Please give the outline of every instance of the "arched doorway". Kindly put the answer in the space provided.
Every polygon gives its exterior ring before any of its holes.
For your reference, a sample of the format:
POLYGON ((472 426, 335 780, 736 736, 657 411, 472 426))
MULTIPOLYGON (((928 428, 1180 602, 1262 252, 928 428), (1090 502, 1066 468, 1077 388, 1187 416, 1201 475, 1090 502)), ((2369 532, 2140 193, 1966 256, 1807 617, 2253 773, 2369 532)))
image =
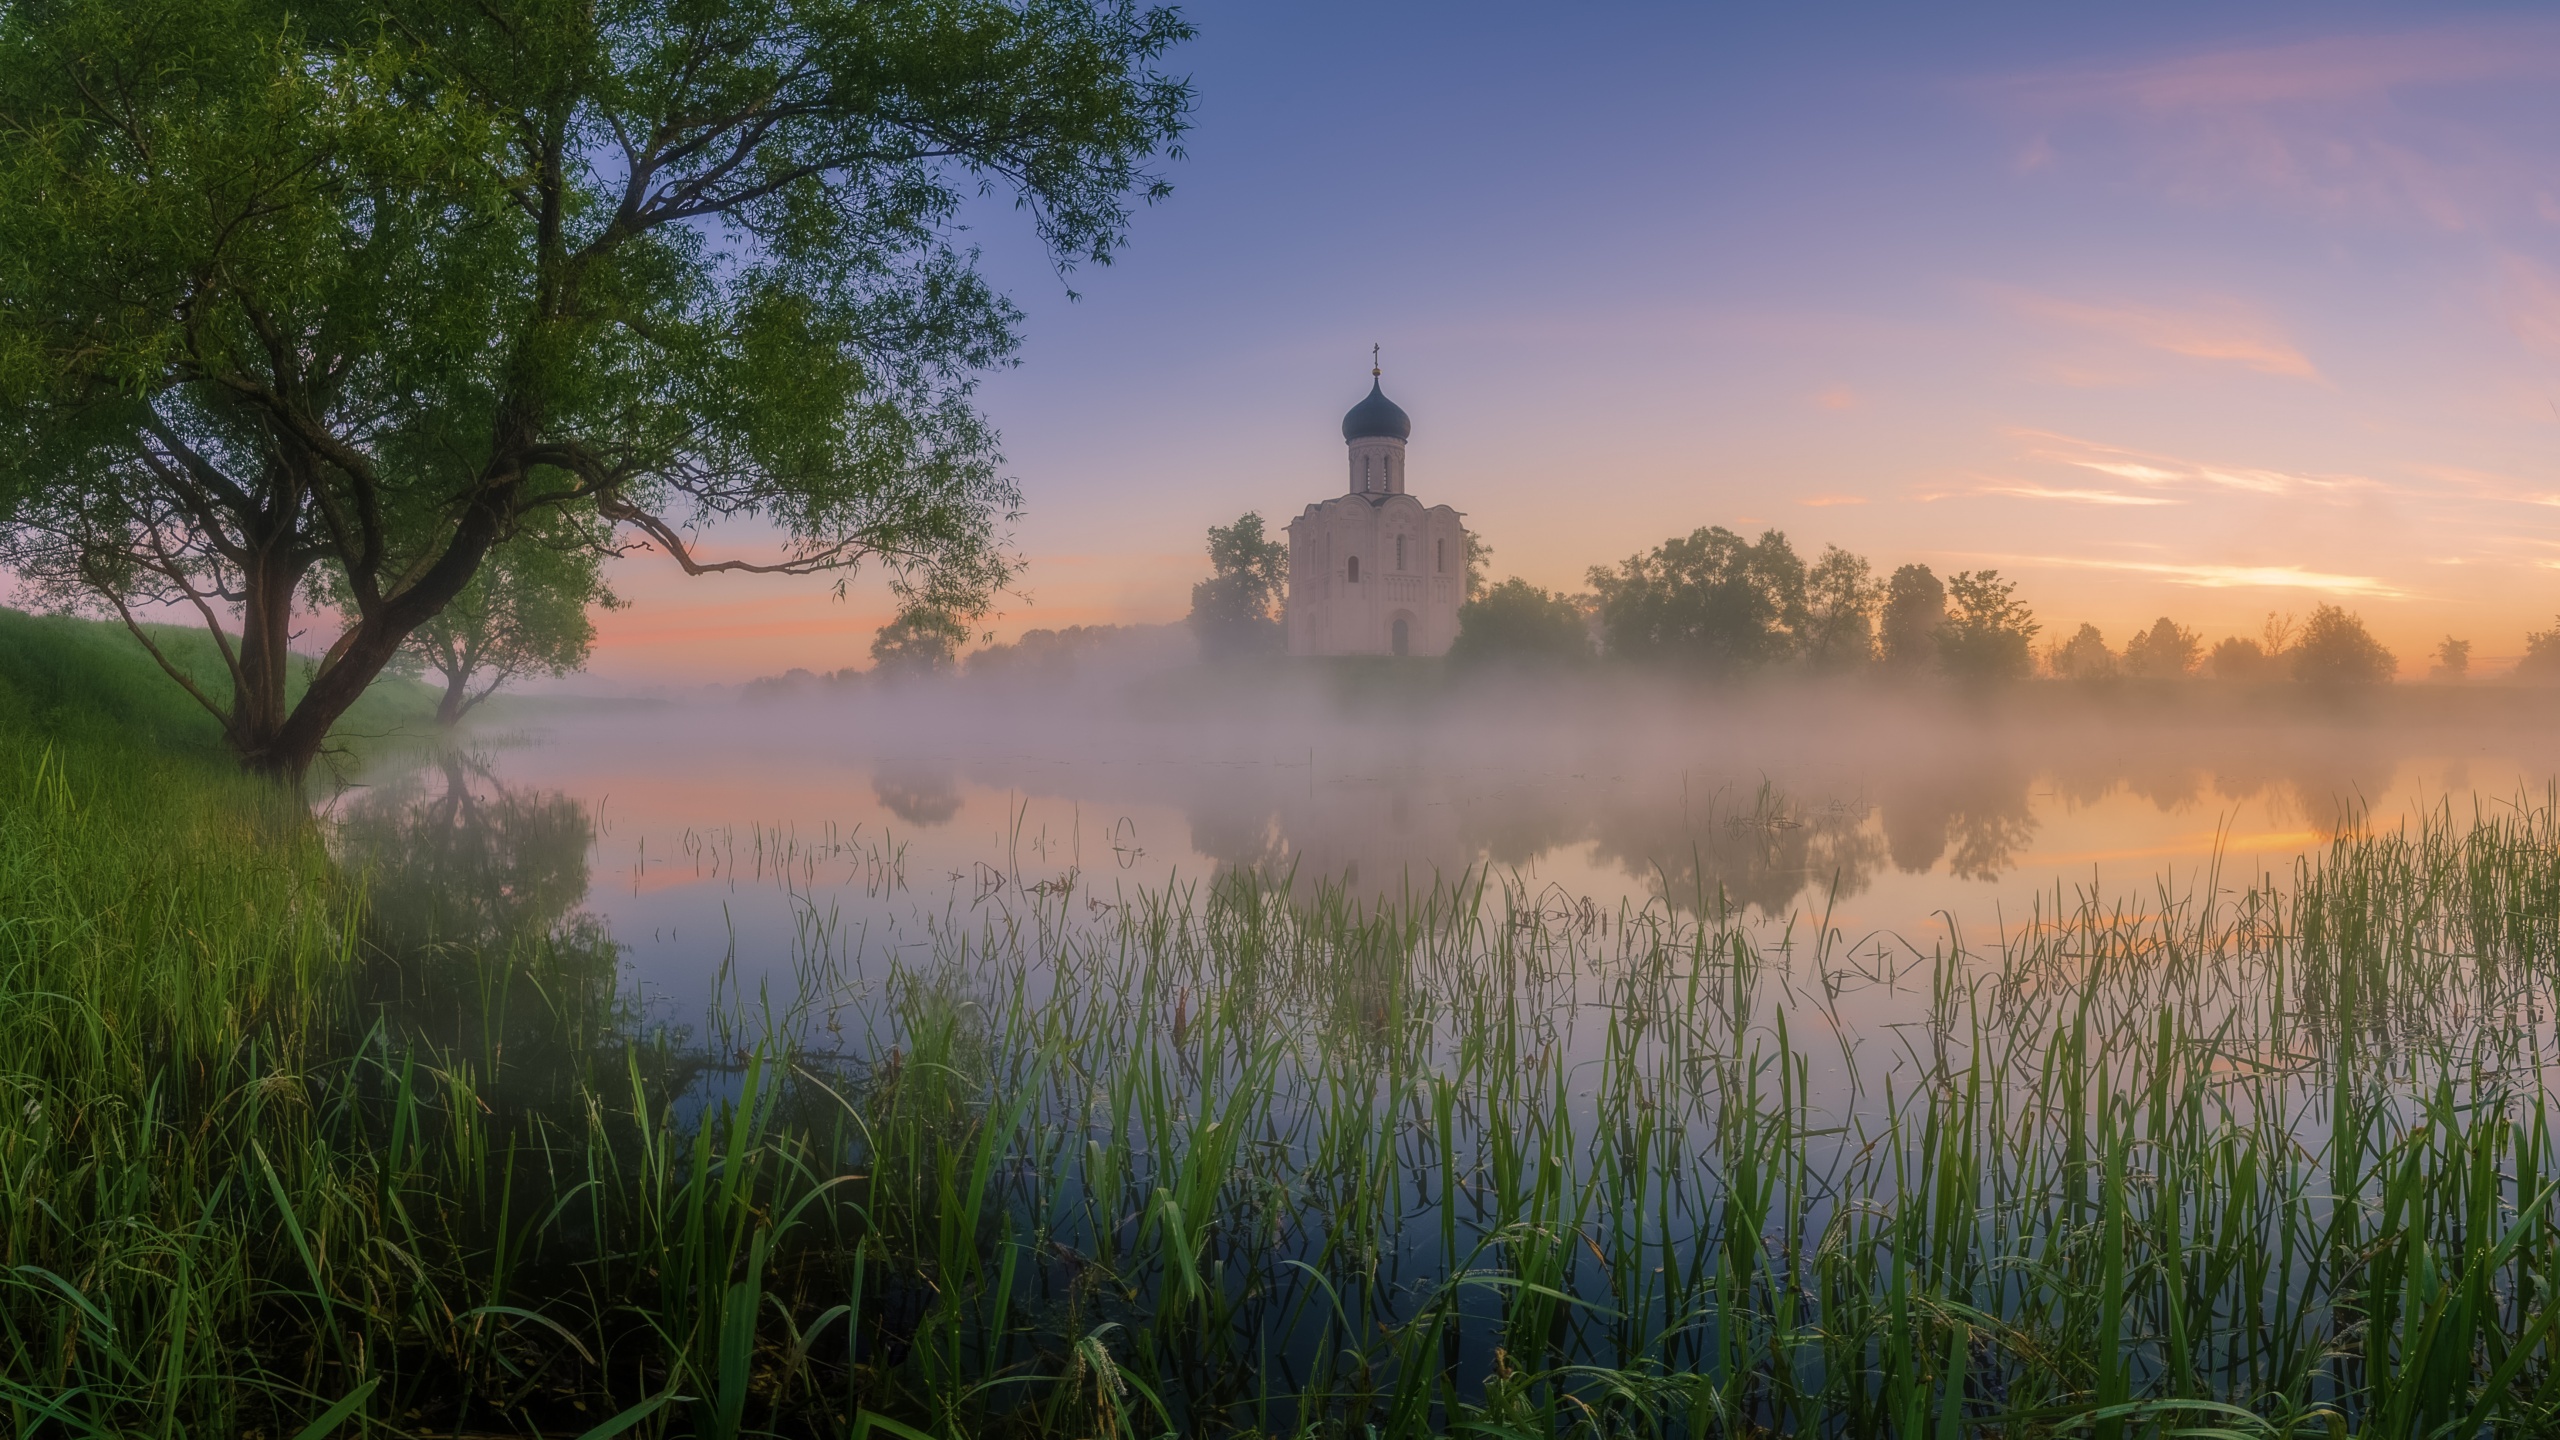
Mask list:
POLYGON ((1397 656, 1407 656, 1410 652, 1410 625, 1407 617, 1400 614, 1393 619, 1391 627, 1391 652, 1397 656))

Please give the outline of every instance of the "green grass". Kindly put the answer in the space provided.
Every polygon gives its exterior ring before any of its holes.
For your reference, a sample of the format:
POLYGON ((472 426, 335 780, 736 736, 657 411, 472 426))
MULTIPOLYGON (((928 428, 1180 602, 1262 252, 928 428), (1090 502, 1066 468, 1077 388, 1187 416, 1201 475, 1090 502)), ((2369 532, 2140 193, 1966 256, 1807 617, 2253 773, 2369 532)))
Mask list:
MULTIPOLYGON (((171 680, 121 625, 0 608, 0 732, 19 742, 98 743, 117 756, 215 757, 224 753, 220 724, 171 680)), ((341 751, 404 733, 421 735, 431 728, 435 697, 424 686, 393 680, 378 685, 341 720, 332 741, 341 751)), ((149 626, 154 642, 213 697, 228 696, 228 678, 208 636, 192 627, 149 626)))
MULTIPOLYGON (((95 651, 11 669, 0 772, 0 1413, 23 1435, 858 1435, 2455 1435, 2548 1433, 2560 1418, 2550 1069, 2560 997, 2560 811, 2551 797, 2348 836, 2293 875, 2124 898, 2051 894, 1993 947, 1853 945, 1828 932, 1769 946, 1704 895, 1684 912, 1551 913, 1478 877, 1371 906, 1241 881, 1093 912, 1077 891, 1016 892, 899 964, 852 955, 812 911, 784 995, 746 999, 693 1045, 621 1010, 611 943, 573 915, 586 834, 575 808, 495 794, 458 764, 441 787, 383 788, 327 827, 250 781, 95 651), (398 863, 349 871, 335 857, 362 838, 398 863)), ((745 856, 782 902, 811 857, 760 833, 745 856)))

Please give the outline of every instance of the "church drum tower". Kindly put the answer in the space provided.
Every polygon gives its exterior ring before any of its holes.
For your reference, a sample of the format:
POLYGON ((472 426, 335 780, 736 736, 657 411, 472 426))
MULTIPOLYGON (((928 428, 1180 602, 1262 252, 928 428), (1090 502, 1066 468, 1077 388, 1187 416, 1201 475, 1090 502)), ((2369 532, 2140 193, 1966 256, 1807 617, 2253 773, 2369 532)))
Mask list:
POLYGON ((1464 586, 1467 538, 1459 512, 1446 505, 1425 506, 1406 491, 1406 449, 1411 427, 1407 413, 1383 395, 1379 370, 1373 363, 1371 392, 1345 415, 1341 429, 1348 449, 1348 491, 1308 506, 1289 525, 1289 575, 1284 620, 1288 654, 1311 656, 1378 655, 1444 656, 1455 639, 1464 586))

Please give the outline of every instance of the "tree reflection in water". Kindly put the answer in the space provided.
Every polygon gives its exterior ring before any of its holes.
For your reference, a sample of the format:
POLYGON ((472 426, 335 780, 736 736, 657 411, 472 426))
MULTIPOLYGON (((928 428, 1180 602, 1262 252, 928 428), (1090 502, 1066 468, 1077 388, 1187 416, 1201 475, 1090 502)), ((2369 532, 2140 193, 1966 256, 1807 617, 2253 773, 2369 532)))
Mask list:
POLYGON ((961 810, 962 796, 954 770, 948 761, 927 761, 912 759, 889 759, 876 766, 870 779, 875 798, 897 818, 924 829, 950 821, 961 810))
POLYGON ((341 861, 365 879, 368 958, 364 1002, 411 1036, 465 1053, 509 1054, 508 1075, 531 1081, 543 1067, 526 1065, 542 1052, 567 1058, 625 1032, 618 992, 619 951, 600 920, 584 908, 595 824, 585 806, 568 795, 500 785, 483 759, 448 750, 410 773, 359 793, 339 808, 335 830, 341 861))

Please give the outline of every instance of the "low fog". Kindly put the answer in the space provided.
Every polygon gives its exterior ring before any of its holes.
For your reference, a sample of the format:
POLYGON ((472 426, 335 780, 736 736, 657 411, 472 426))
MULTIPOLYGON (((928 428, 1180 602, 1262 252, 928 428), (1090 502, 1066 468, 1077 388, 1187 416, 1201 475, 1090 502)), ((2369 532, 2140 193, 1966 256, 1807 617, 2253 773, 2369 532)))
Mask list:
MULTIPOLYGON (((1888 875, 1998 881, 2052 840, 2059 818, 2107 805, 2112 815, 2178 817, 2180 835, 2207 833, 2244 805, 2268 827, 2324 838, 2360 822, 2394 823, 2412 802, 2502 800, 2560 759, 2549 725, 2560 697, 2514 686, 2380 686, 2346 694, 2285 684, 2040 679, 1972 690, 1929 679, 1760 677, 1724 682, 1601 664, 1473 667, 1414 661, 1201 660, 1184 630, 1123 627, 1085 646, 924 674, 796 674, 686 701, 612 704, 519 700, 483 738, 561 748, 608 771, 625 805, 652 787, 689 788, 714 771, 757 775, 689 802, 702 822, 743 824, 824 810, 827 795, 858 795, 912 833, 952 824, 971 788, 1072 805, 1096 837, 1134 807, 1178 813, 1189 835, 1146 837, 1159 853, 1177 840, 1217 867, 1374 890, 1472 871, 1535 872, 1541 859, 1569 851, 1684 909, 1721 895, 1764 916, 1858 896, 1888 875)), ((2167 860, 2128 836, 2101 879, 2139 885, 2167 860)))

